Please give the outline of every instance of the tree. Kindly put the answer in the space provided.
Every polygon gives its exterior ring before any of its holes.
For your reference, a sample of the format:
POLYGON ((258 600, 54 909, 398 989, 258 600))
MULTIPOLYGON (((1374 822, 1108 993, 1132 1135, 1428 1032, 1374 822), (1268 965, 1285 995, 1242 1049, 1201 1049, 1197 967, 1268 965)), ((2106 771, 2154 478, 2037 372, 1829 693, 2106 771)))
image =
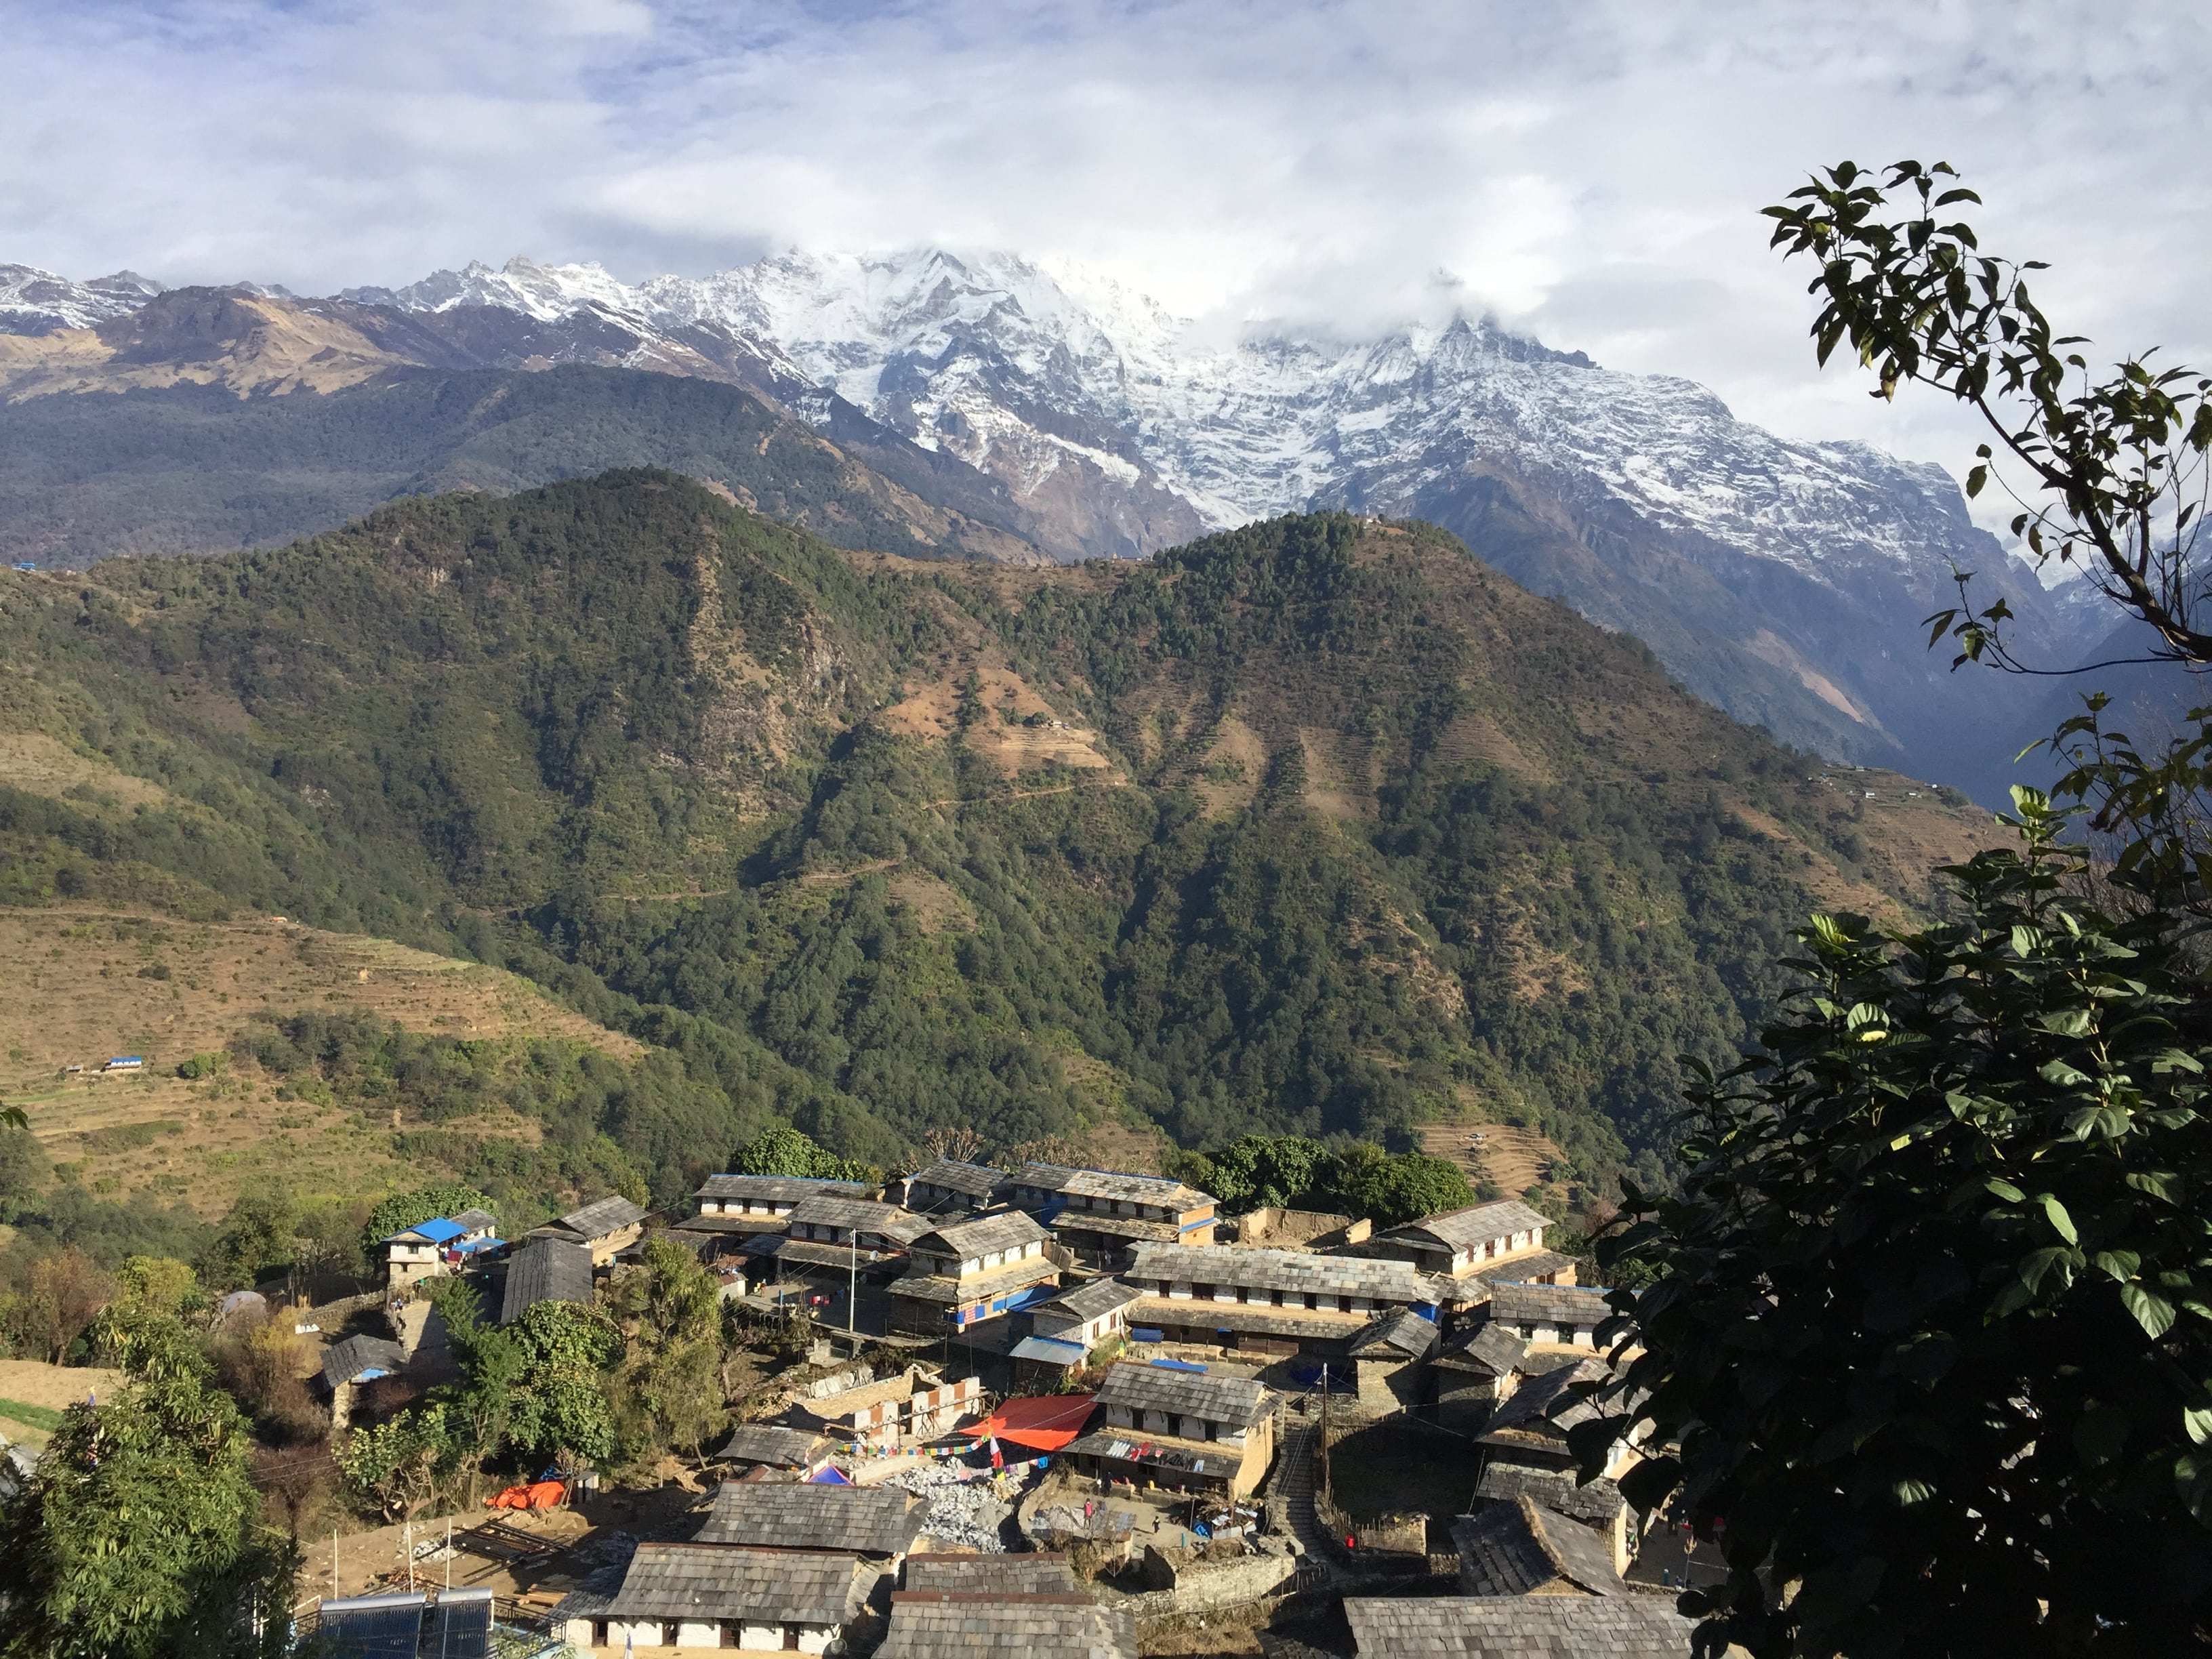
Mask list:
POLYGON ((826 1152, 803 1132, 787 1126, 769 1128, 732 1154, 731 1166, 734 1173, 854 1181, 866 1178, 866 1166, 826 1152))
POLYGON ((129 1370, 129 1384, 106 1401, 68 1408, 24 1494, 0 1514, 0 1589, 10 1604, 0 1627, 0 1653, 45 1659, 279 1655, 287 1650, 297 1554, 257 1528, 258 1495, 246 1475, 250 1442, 236 1405, 212 1383, 207 1363, 181 1325, 155 1316, 132 1313, 103 1325, 106 1353, 129 1370))
MULTIPOLYGON (((2185 663, 2212 662, 2212 623, 2203 617, 2206 583, 2198 555, 2212 446, 2212 380, 2179 366, 2160 370, 2145 357, 2126 361, 2105 380, 2092 380, 2079 337, 2058 337, 2031 298, 2027 276, 2045 266, 1984 254, 1972 226, 1943 213, 1980 200, 1947 164, 1894 163, 1885 179, 1844 161, 1765 211, 1777 221, 1772 243, 1821 263, 1810 289, 1824 301, 1812 329, 1821 363, 1844 342, 1879 377, 1878 396, 1891 398, 1900 383, 1923 383, 1976 409, 1998 435, 1966 481, 1970 497, 1996 480, 2021 507, 2012 526, 2038 558, 2075 563, 2110 599, 2156 631, 2155 655, 2185 663), (2030 495, 2020 495, 2008 479, 2023 472, 2030 495)), ((1970 573, 1960 573, 1960 605, 1929 618, 1932 641, 1948 633, 1960 643, 1960 659, 2032 672, 2006 647, 2004 601, 1978 612, 1966 601, 1970 573)))
POLYGON ((513 1445, 540 1455, 567 1451, 588 1462, 603 1463, 614 1451, 614 1427, 607 1395, 605 1373, 620 1362, 625 1347, 621 1334, 594 1310, 564 1302, 540 1302, 526 1310, 510 1327, 525 1359, 514 1389, 509 1431, 513 1445))
MULTIPOLYGON (((28 1129, 26 1121, 14 1121, 0 1115, 0 1201, 29 1196, 39 1189, 52 1173, 52 1164, 42 1145, 28 1129)), ((19 1120, 22 1115, 18 1109, 9 1109, 19 1120)))
POLYGON ((200 1263, 200 1276, 211 1290, 224 1291, 252 1285, 269 1270, 290 1263, 298 1211, 289 1195, 279 1189, 241 1194, 234 1202, 200 1263))
POLYGON ((446 1326, 448 1342, 460 1372, 459 1382, 441 1385, 434 1396, 446 1407, 455 1426, 453 1437, 456 1474, 465 1486, 465 1502, 474 1503, 476 1478, 484 1465, 498 1458, 507 1449, 515 1395, 532 1358, 514 1333, 484 1321, 477 1289, 464 1279, 445 1278, 429 1280, 427 1288, 446 1326))
POLYGON ((333 1455, 340 1471, 358 1494, 376 1504, 386 1522, 401 1521, 422 1511, 436 1498, 441 1471, 452 1460, 455 1449, 445 1407, 434 1404, 416 1411, 399 1413, 385 1424, 355 1427, 333 1455))
POLYGON ((129 1311, 174 1317, 182 1313, 188 1304, 200 1300, 199 1286, 192 1267, 188 1263, 165 1257, 135 1255, 125 1258, 116 1273, 117 1304, 129 1311))
MULTIPOLYGON (((1802 934, 1801 984, 1741 1065, 1690 1090, 1680 1196, 1624 1188, 1631 1225, 1595 1245, 1601 1265, 1650 1285, 1612 1297, 1643 1346, 1596 1393, 1610 1412, 1571 1434, 1587 1474, 1639 1421, 1660 1450, 1621 1482, 1639 1508, 1676 1504, 1726 1555, 1729 1583, 1682 1597, 1708 1650, 1734 1639, 1759 1655, 2165 1655, 2212 1647, 2212 1130, 2204 1107, 2212 1015, 2200 935, 2209 872, 2193 829, 2207 788, 2208 724, 2148 759, 2100 725, 2095 700, 2051 740, 2078 761, 2051 801, 2015 790, 2019 843, 1948 871, 1959 920, 1885 935, 1855 916, 1819 917, 1802 934), (2120 842, 2099 863, 2062 839, 2079 816, 2120 842)), ((1971 228, 1934 216, 1972 193, 1931 194, 1948 169, 1900 164, 1890 179, 1917 192, 1917 215, 1885 222, 1883 191, 1846 163, 1777 210, 1778 240, 1823 258, 1820 355, 1847 337, 1880 375, 1881 395, 1920 379, 1981 408, 2050 498, 2018 521, 2038 555, 2088 558, 2106 595, 2158 631, 2163 656, 2202 661, 2188 478, 2199 479, 2212 416, 2139 364, 2066 397, 2068 372, 2087 372, 2029 302, 2021 267, 1981 258, 1971 228)), ((1929 619, 1969 662, 2024 671, 2003 644, 2004 608, 1969 609, 1929 619)))
POLYGON ((672 1448, 696 1457, 702 1445, 727 1421, 720 1381, 722 1356, 720 1293, 715 1279, 690 1252, 664 1241, 647 1243, 641 1263, 618 1279, 613 1304, 629 1336, 623 1378, 635 1434, 651 1449, 672 1448))
POLYGON ((115 1295, 115 1285, 84 1250, 73 1245, 38 1256, 31 1266, 20 1317, 24 1331, 43 1349, 50 1364, 60 1364, 68 1357, 70 1348, 115 1295))
POLYGON ((1372 1220, 1377 1226, 1395 1226, 1430 1215, 1468 1206, 1474 1202, 1473 1190, 1462 1172, 1450 1162, 1417 1152, 1388 1156, 1367 1143, 1357 1143, 1333 1158, 1319 1176, 1316 1195, 1326 1199, 1328 1208, 1372 1220))

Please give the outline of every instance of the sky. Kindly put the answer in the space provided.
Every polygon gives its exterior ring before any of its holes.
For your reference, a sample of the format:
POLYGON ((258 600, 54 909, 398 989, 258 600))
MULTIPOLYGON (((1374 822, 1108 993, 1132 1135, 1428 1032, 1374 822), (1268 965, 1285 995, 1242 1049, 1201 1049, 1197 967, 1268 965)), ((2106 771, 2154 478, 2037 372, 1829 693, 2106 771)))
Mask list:
POLYGON ((1847 368, 1816 371, 1806 338, 1809 276, 1770 252, 1759 210, 1832 161, 1949 160, 1982 191, 1984 246, 2052 264, 2038 300, 2112 356, 2160 343, 2182 361, 2212 359, 2204 309, 2212 11, 2197 4, 1428 4, 1418 0, 1060 5, 971 0, 908 5, 632 0, 16 1, 0 67, 0 257, 85 278, 126 265, 173 283, 254 280, 308 292, 403 282, 474 258, 598 259, 623 278, 711 272, 780 247, 878 251, 926 243, 1083 261, 1220 331, 1279 325, 1352 338, 1408 322, 1480 313, 1613 367, 1702 380, 1745 416, 1794 437, 1856 437, 1963 472, 1979 435, 1962 412, 1928 395, 1880 405, 1847 368))

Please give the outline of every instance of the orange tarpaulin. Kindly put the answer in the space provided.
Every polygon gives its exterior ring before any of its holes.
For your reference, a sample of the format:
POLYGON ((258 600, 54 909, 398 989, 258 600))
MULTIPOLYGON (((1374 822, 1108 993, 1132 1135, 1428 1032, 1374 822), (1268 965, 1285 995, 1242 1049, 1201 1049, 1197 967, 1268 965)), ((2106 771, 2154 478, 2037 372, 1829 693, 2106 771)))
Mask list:
POLYGON ((486 1507, 523 1510, 554 1508, 566 1497, 563 1484, 557 1480, 545 1480, 505 1489, 486 1501, 486 1507))
POLYGON ((960 1431, 979 1439, 988 1437, 1044 1452, 1058 1451, 1079 1436, 1091 1414, 1094 1397, 1088 1395, 1008 1398, 996 1407, 987 1420, 960 1431))

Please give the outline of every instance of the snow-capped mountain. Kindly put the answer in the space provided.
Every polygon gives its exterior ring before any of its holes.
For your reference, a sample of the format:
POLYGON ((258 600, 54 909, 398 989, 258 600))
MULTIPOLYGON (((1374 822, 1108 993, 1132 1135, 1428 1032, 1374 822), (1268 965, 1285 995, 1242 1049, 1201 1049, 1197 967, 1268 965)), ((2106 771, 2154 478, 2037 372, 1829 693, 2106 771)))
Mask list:
POLYGON ((127 270, 82 283, 33 266, 0 263, 0 333, 36 337, 65 329, 87 329, 112 319, 129 315, 165 289, 162 284, 127 270))
MULTIPOLYGON (((349 289, 333 301, 388 350, 416 352, 408 331, 516 368, 578 361, 739 380, 840 441, 858 422, 945 458, 936 484, 999 492, 1018 515, 1002 521, 1057 558, 1139 555, 1259 517, 1324 506, 1441 522, 1507 574, 1650 644, 1687 685, 1741 717, 1828 754, 1955 775, 1943 759, 2000 717, 1990 676, 1954 676, 1926 650, 1920 618, 1952 601, 1951 570, 1968 567, 2012 605, 2024 648, 2064 658, 2078 630, 2027 569, 1972 522, 1955 483, 1939 468, 1903 461, 1864 444, 1789 441, 1740 420, 1709 390, 1679 378, 1620 373, 1470 319, 1352 342, 1264 325, 1225 340, 1097 274, 1007 255, 922 249, 885 256, 787 252, 702 278, 662 276, 628 285, 596 264, 473 264, 397 289, 349 289)), ((54 319, 130 304, 120 277, 80 288, 32 272, 19 288, 54 319)))

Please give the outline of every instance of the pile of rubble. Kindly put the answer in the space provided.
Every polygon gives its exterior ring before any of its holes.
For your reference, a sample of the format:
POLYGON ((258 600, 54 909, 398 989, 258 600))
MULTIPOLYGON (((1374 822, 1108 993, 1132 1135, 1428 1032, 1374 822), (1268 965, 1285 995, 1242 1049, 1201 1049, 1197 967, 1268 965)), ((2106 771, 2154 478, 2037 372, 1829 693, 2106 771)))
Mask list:
POLYGON ((984 1553, 1006 1553, 1004 1529, 1026 1479, 1011 1472, 1000 1479, 957 1464, 924 1463, 884 1477, 881 1484, 909 1492, 930 1500, 922 1530, 927 1537, 951 1547, 984 1553))

